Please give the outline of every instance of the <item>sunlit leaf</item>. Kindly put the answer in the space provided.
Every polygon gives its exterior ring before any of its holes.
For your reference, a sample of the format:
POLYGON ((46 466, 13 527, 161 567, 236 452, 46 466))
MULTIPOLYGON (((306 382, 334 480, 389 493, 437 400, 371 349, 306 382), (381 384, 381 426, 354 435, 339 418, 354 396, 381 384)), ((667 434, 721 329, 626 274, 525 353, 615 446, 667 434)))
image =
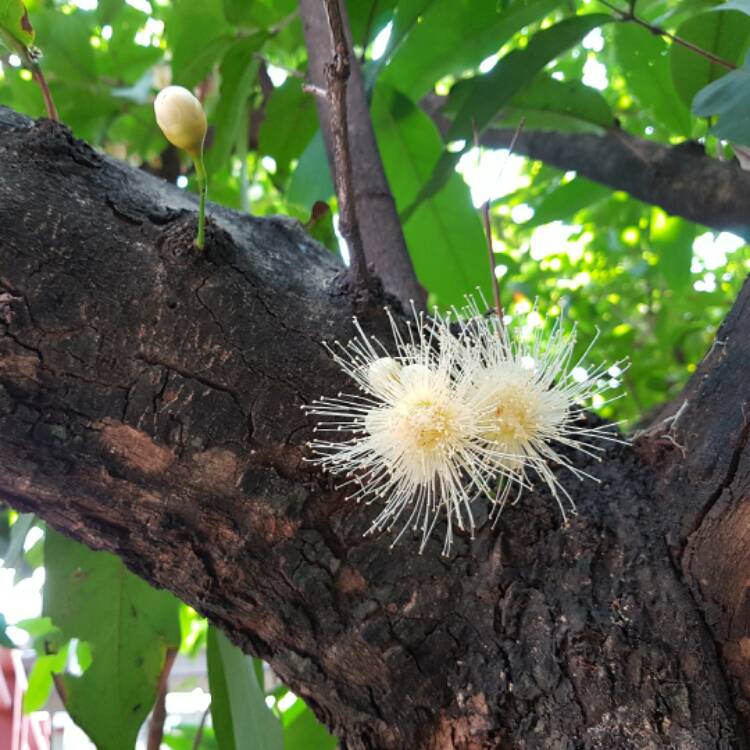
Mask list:
POLYGON ((672 79, 669 63, 669 47, 663 39, 638 26, 630 24, 620 24, 613 29, 616 54, 629 89, 638 101, 641 111, 645 110, 653 124, 677 135, 689 136, 691 132, 691 120, 689 111, 676 91, 672 79))
POLYGON ((20 53, 25 57, 34 43, 35 33, 30 21, 27 10, 22 0, 0 0, 0 39, 12 50, 20 53))
POLYGON ((95 552, 49 529, 45 544, 47 575, 44 590, 44 614, 52 619, 66 638, 74 638, 88 642, 92 656, 91 666, 81 675, 65 674, 66 708, 74 720, 102 750, 132 750, 138 730, 152 707, 167 648, 179 646, 178 601, 168 592, 156 590, 127 570, 120 559, 106 552, 95 552))
MULTIPOLYGON (((683 23, 677 30, 677 36, 722 59, 734 64, 739 63, 750 44, 750 17, 738 12, 709 12, 696 15, 683 23)), ((672 44, 670 50, 670 61, 672 76, 675 88, 685 104, 690 105, 696 93, 701 89, 729 72, 727 67, 714 62, 678 44, 672 44)))
POLYGON ((383 74, 383 81, 414 99, 418 99, 426 93, 436 80, 450 74, 458 74, 480 64, 485 58, 494 53, 518 31, 532 22, 540 20, 561 4, 561 0, 515 0, 501 13, 494 2, 476 2, 472 0, 438 0, 428 3, 423 0, 411 0, 407 5, 409 12, 405 13, 403 41, 398 39, 390 62, 383 74), (419 16, 419 23, 413 22, 419 16))
MULTIPOLYGON (((468 188, 456 174, 452 172, 442 189, 421 204, 405 223, 404 229, 410 253, 419 281, 445 306, 462 303, 464 295, 479 286, 487 293, 491 291, 484 238, 478 213, 471 203, 468 188)), ((399 209, 411 205, 442 154, 440 136, 431 120, 405 96, 381 83, 376 88, 372 105, 372 115, 387 176, 399 209)))
POLYGON ((718 122, 712 127, 711 132, 721 138, 750 147, 750 53, 745 59, 741 68, 731 72, 702 89, 693 99, 693 112, 700 117, 718 116, 718 122))

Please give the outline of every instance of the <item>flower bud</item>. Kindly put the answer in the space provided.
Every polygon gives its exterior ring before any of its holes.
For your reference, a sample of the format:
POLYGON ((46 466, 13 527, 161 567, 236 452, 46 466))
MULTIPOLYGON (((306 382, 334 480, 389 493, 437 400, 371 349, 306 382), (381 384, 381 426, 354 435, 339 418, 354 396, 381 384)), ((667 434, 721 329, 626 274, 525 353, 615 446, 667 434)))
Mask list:
POLYGON ((379 395, 387 394, 400 383, 400 377, 401 365, 395 360, 389 357, 382 357, 375 360, 369 364, 366 377, 367 381, 374 392, 379 395))
POLYGON ((201 104, 197 98, 188 90, 179 86, 168 86, 159 92, 154 102, 154 109, 157 122, 166 137, 173 145, 186 151, 193 156, 200 154, 207 129, 207 120, 201 104))

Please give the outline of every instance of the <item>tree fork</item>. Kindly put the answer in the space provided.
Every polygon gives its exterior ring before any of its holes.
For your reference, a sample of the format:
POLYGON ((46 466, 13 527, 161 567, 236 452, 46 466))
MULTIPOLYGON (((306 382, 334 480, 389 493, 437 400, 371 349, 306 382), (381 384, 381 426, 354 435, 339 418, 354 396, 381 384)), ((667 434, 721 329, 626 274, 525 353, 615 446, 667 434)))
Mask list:
MULTIPOLYGON (((112 551, 145 580, 171 590, 221 627, 244 650, 267 659, 289 686, 306 700, 349 750, 525 747, 642 748, 747 748, 746 697, 745 517, 750 489, 746 440, 748 345, 740 334, 750 323, 750 290, 747 285, 686 394, 689 403, 667 441, 668 422, 657 425, 633 447, 612 446, 602 463, 576 458, 601 484, 568 482, 580 514, 564 529, 554 500, 540 489, 505 511, 495 530, 480 516, 476 542, 458 534, 450 559, 441 558, 439 532, 421 557, 408 539, 391 551, 389 537, 361 537, 377 509, 346 502, 331 482, 303 461, 310 425, 298 406, 348 385, 319 342, 351 335, 351 303, 335 286, 341 267, 292 220, 253 218, 215 205, 205 254, 190 252, 196 198, 87 148, 60 125, 0 112, 0 497, 94 548, 112 551)), ((364 327, 377 334, 388 326, 378 305, 359 313, 364 327)))

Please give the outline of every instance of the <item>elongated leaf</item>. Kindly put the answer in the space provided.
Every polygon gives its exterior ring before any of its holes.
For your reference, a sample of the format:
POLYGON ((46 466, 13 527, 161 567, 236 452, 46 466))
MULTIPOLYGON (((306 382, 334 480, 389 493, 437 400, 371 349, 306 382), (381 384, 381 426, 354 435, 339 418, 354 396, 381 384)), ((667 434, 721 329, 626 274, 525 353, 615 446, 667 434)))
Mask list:
POLYGON ((22 0, 0 0, 0 38, 10 49, 21 53, 24 57, 28 55, 29 48, 33 46, 35 35, 34 30, 30 22, 27 10, 22 0))
POLYGON ((591 205, 608 196, 612 193, 610 188, 580 177, 579 177, 549 192, 536 208, 533 218, 524 223, 524 227, 536 227, 554 221, 572 218, 578 211, 591 205))
POLYGON ((211 708, 214 729, 220 750, 283 750, 283 741, 281 725, 265 704, 265 696, 258 683, 252 660, 229 642, 225 635, 213 627, 209 627, 207 651, 209 678, 212 699, 211 708))
POLYGON ((617 57, 630 90, 637 100, 642 110, 650 116, 652 124, 674 135, 690 136, 691 131, 691 120, 689 111, 676 91, 672 79, 669 63, 669 51, 667 43, 661 38, 638 26, 627 24, 620 24, 614 29, 615 47, 617 57))
POLYGON ((489 55, 495 52, 517 32, 529 24, 542 19, 561 4, 561 0, 516 0, 500 13, 495 2, 477 2, 473 0, 439 0, 428 4, 422 3, 424 10, 419 13, 419 3, 411 2, 410 7, 417 10, 420 23, 413 23, 415 13, 405 14, 408 33, 393 54, 383 76, 385 82, 416 100, 428 92, 437 80, 449 74, 458 74, 477 65, 489 55))
MULTIPOLYGON (((461 303, 464 295, 479 286, 488 294, 491 288, 483 233, 477 211, 472 206, 467 186, 455 172, 447 179, 443 188, 414 212, 403 228, 418 278, 426 288, 437 296, 439 304, 445 306, 461 303)), ((430 119, 407 97, 384 84, 376 86, 372 104, 372 115, 387 176, 399 209, 410 205, 431 173, 442 152, 439 134, 430 119)))
POLYGON ((693 100, 693 112, 700 117, 718 116, 718 121, 710 131, 717 136, 742 145, 750 146, 750 52, 746 57, 741 68, 731 72, 702 89, 693 100))
POLYGON ((302 91, 301 82, 294 78, 290 78, 281 87, 276 89, 269 101, 259 134, 259 152, 273 157, 277 166, 277 178, 283 180, 289 175, 290 162, 294 159, 298 159, 317 129, 317 117, 313 97, 302 91))
POLYGON ((608 103, 600 92, 576 80, 566 81, 559 81, 542 72, 530 84, 517 94, 501 112, 498 118, 498 124, 517 124, 523 116, 527 130, 554 130, 566 132, 600 132, 613 124, 614 118, 608 103))
POLYGON ((249 117, 248 98, 255 84, 259 61, 253 57, 267 36, 259 33, 235 42, 228 49, 222 61, 220 70, 222 79, 219 101, 211 119, 214 127, 214 141, 206 156, 206 161, 209 177, 222 167, 229 168, 229 158, 237 143, 239 132, 244 131, 242 119, 249 117))
POLYGON ((322 133, 319 129, 310 140, 302 154, 292 176, 287 193, 287 200, 309 211, 316 201, 326 201, 334 195, 333 183, 329 167, 322 133))
POLYGON ((717 11, 736 10, 744 13, 750 16, 750 0, 729 0, 713 9, 717 11))
MULTIPOLYGON (((731 63, 739 63, 747 49, 750 42, 750 17, 736 11, 719 13, 709 12, 698 14, 685 21, 677 30, 677 36, 731 63)), ((670 50, 670 67, 675 88, 683 101, 689 106, 698 91, 727 73, 729 68, 715 63, 678 44, 672 44, 670 50)))
POLYGON ((132 750, 140 726, 150 710, 153 703, 167 648, 179 646, 180 640, 177 599, 165 591, 157 591, 128 571, 117 557, 108 553, 92 551, 80 544, 48 529, 45 543, 46 581, 44 591, 44 614, 52 619, 66 638, 75 638, 88 642, 93 660, 88 668, 79 678, 66 673, 63 679, 67 695, 66 708, 74 720, 97 745, 98 750, 132 750))
POLYGON ((231 24, 247 28, 261 28, 265 29, 281 21, 286 17, 295 12, 296 6, 296 0, 223 0, 223 8, 227 19, 231 24))
POLYGON ((611 21, 611 17, 603 14, 589 14, 570 18, 537 33, 523 50, 517 50, 507 55, 486 75, 475 77, 470 85, 461 90, 462 104, 458 110, 448 134, 448 141, 471 138, 473 122, 480 131, 490 122, 507 102, 527 85, 553 59, 571 47, 591 30, 611 21))
POLYGON ((3 567, 15 567, 23 551, 23 547, 26 537, 36 520, 36 516, 30 512, 25 514, 20 514, 16 521, 10 529, 10 535, 9 544, 3 560, 3 567))
POLYGON ((189 88, 194 86, 206 77, 214 65, 222 59, 232 41, 233 35, 232 27, 225 20, 221 0, 175 0, 166 18, 165 33, 172 50, 172 69, 174 82, 189 88))
MULTIPOLYGON (((488 125, 509 101, 530 82, 548 62, 569 48, 591 30, 611 21, 611 17, 601 14, 590 14, 570 18, 535 35, 525 49, 512 52, 504 57, 489 74, 475 77, 458 88, 452 104, 456 112, 453 123, 447 135, 447 141, 462 140, 468 142, 471 138, 474 126, 480 131, 488 125)), ((445 151, 415 199, 404 209, 403 216, 406 221, 422 202, 429 199, 439 191, 454 172, 459 155, 445 151)))

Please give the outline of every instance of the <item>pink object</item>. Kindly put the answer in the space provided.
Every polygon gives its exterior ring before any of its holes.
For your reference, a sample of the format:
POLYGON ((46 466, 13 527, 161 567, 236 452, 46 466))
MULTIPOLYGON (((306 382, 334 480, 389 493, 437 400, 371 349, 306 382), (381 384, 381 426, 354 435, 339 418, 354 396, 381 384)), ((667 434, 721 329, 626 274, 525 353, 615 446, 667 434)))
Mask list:
POLYGON ((29 715, 23 715, 23 697, 27 687, 27 680, 19 651, 0 647, 0 750, 50 750, 50 722, 48 714, 42 711, 29 715))

